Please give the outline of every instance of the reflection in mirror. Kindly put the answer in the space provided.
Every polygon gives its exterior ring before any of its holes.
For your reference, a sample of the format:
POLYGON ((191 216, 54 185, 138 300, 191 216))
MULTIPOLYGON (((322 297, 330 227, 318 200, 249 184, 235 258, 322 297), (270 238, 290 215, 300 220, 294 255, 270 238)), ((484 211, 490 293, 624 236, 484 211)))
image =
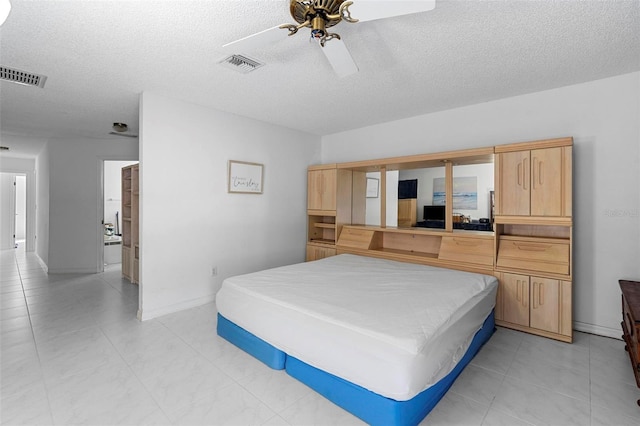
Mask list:
MULTIPOLYGON (((494 181, 494 167, 493 163, 466 165, 454 165, 453 169, 454 185, 453 203, 454 221, 454 229, 491 230, 491 225, 478 225, 482 219, 491 218, 490 193, 493 189, 494 181)), ((404 212, 408 208, 401 203, 410 204, 410 201, 401 201, 405 197, 414 197, 410 192, 413 186, 413 181, 417 181, 417 189, 415 193, 415 207, 411 206, 412 212, 415 216, 415 225, 411 224, 412 218, 403 213, 398 222, 399 227, 414 226, 432 228, 444 228, 445 185, 445 167, 433 167, 420 169, 400 170, 398 180, 399 190, 398 211, 404 212)), ((394 204, 394 200, 387 198, 387 204, 394 204)))
POLYGON ((453 196, 454 229, 464 229, 471 230, 492 231, 492 226, 489 222, 491 217, 491 192, 494 188, 494 165, 491 163, 483 164, 461 165, 454 165, 453 170, 454 185, 453 196))
MULTIPOLYGON (((388 171, 386 174, 386 226, 397 226, 397 211, 398 171, 388 171)), ((380 184, 377 196, 370 194, 366 199, 366 217, 365 221, 366 225, 381 226, 381 192, 382 188, 380 184)), ((372 179, 377 179, 380 183, 380 172, 367 172, 365 177, 372 179)))
MULTIPOLYGON (((436 228, 444 228, 444 221, 440 214, 435 214, 442 208, 427 209, 428 218, 424 216, 425 212, 424 206, 444 206, 444 186, 438 189, 438 183, 440 179, 444 183, 445 171, 445 166, 440 167, 435 167, 419 169, 403 170, 399 171, 399 186, 404 186, 401 182, 410 182, 417 179, 416 200, 414 210, 416 224, 412 226, 436 228), (436 187, 434 189, 434 183, 436 183, 436 187)), ((407 192, 402 195, 412 195, 407 192)), ((412 185, 406 185, 409 189, 412 185)), ((399 199, 399 203, 403 202, 399 199)))

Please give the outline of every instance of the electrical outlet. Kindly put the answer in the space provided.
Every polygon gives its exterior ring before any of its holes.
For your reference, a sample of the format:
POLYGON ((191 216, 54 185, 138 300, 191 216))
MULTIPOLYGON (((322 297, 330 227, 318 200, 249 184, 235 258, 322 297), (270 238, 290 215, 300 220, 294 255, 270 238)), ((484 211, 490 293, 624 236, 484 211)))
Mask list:
POLYGON ((211 271, 211 276, 217 276, 218 272, 217 266, 212 266, 211 271))

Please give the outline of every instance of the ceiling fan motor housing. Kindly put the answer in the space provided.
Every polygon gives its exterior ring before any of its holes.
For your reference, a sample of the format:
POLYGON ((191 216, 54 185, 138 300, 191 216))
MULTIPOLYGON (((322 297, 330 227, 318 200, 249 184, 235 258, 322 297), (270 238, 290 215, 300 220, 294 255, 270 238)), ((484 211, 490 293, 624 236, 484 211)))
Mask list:
POLYGON ((326 35, 325 29, 334 26, 342 20, 340 13, 340 7, 345 0, 315 0, 309 1, 295 0, 291 0, 290 5, 290 9, 291 15, 295 21, 301 24, 309 22, 312 29, 312 35, 316 38, 320 38, 326 35))

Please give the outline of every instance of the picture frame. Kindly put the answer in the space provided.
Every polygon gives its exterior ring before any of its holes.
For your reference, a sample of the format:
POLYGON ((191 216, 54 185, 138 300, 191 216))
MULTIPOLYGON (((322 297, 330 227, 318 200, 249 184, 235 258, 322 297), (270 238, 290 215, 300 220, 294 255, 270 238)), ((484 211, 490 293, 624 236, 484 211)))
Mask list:
POLYGON ((242 161, 230 160, 228 162, 228 193, 261 194, 263 193, 263 181, 264 165, 259 163, 246 162, 242 161))
POLYGON ((379 179, 375 178, 367 178, 366 187, 366 198, 378 198, 379 194, 379 179))

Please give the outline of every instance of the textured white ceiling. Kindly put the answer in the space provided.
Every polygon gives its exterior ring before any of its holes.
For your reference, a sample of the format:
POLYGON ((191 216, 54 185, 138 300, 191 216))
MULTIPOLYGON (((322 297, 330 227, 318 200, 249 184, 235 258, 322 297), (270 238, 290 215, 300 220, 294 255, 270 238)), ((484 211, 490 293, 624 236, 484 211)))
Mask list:
POLYGON ((48 76, 44 90, 0 82, 0 122, 2 133, 36 137, 108 137, 113 122, 125 122, 137 133, 139 93, 149 90, 158 91, 169 96, 315 134, 323 135, 411 116, 598 79, 640 70, 640 0, 564 1, 513 0, 501 1, 437 1, 434 11, 357 24, 341 23, 332 30, 341 34, 361 72, 338 80, 318 47, 309 43, 307 29, 283 40, 257 52, 243 52, 267 65, 249 74, 239 74, 218 64, 224 56, 221 45, 272 26, 292 21, 288 13, 289 0, 252 1, 12 1, 13 11, 0 30, 0 64, 48 76))

